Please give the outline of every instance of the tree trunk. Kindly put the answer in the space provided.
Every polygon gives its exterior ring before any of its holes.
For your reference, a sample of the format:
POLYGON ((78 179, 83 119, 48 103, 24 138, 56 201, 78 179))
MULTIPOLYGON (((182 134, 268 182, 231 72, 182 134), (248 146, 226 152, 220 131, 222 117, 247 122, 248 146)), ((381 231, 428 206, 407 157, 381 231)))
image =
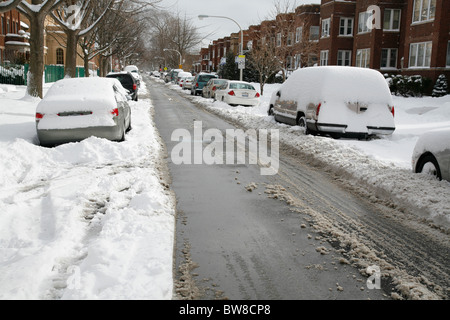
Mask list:
POLYGON ((65 72, 64 73, 65 77, 74 78, 76 77, 77 57, 77 44, 78 36, 76 32, 71 30, 67 32, 66 33, 67 38, 66 57, 65 72))
POLYGON ((31 26, 30 35, 30 63, 29 74, 27 82, 27 92, 30 96, 43 98, 43 85, 44 63, 44 18, 37 16, 31 16, 30 22, 31 26))
POLYGON ((89 56, 86 54, 83 56, 84 64, 85 77, 90 77, 89 62, 89 56))

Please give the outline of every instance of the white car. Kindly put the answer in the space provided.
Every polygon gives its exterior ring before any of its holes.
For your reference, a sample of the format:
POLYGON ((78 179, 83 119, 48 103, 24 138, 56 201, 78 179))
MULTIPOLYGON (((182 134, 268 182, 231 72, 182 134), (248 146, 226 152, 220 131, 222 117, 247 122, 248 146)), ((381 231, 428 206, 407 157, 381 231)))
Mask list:
POLYGON ((260 98, 260 94, 256 90, 253 85, 247 82, 239 81, 233 81, 229 80, 231 81, 227 81, 219 87, 217 89, 215 93, 215 100, 224 102, 230 105, 255 106, 259 104, 260 98))
POLYGON ((394 107, 391 93, 385 80, 381 73, 375 70, 364 68, 336 66, 322 66, 302 68, 292 73, 289 77, 273 95, 270 102, 268 113, 274 116, 276 121, 303 127, 306 133, 319 134, 326 134, 336 138, 343 136, 352 137, 363 137, 367 138, 374 135, 388 135, 393 133, 395 129, 394 116, 394 107))
POLYGON ((442 179, 450 181, 450 128, 446 128, 444 129, 438 129, 427 132, 420 136, 415 146, 412 157, 412 166, 413 172, 431 174, 440 180, 442 179))
POLYGON ((93 136, 116 141, 124 141, 126 132, 131 129, 131 110, 129 105, 126 91, 118 80, 114 78, 94 77, 78 78, 62 79, 54 83, 36 107, 36 128, 39 141, 41 146, 53 146, 70 142, 77 142, 93 136))

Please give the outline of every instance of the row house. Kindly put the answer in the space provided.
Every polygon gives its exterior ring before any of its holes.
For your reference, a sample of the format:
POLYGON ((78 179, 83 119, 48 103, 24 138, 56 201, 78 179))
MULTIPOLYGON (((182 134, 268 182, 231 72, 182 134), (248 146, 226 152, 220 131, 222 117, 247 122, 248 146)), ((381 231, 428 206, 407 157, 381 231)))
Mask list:
MULTIPOLYGON (((294 13, 280 14, 273 20, 264 21, 259 25, 250 27, 246 32, 245 50, 250 50, 268 42, 276 47, 276 55, 285 60, 285 69, 290 70, 313 65, 335 65, 365 67, 375 69, 385 73, 395 73, 407 75, 421 75, 435 81, 440 74, 444 74, 450 79, 450 0, 322 0, 320 4, 303 5, 296 8, 294 13)), ((207 48, 202 49, 201 71, 216 71, 221 62, 230 48, 237 54, 239 33, 231 35, 227 41, 215 41, 207 48)))
MULTIPOLYGON (((285 62, 285 70, 293 70, 301 66, 315 65, 318 59, 318 51, 317 46, 319 41, 320 5, 316 4, 304 5, 296 8, 295 12, 279 14, 274 20, 266 20, 261 22, 261 24, 249 26, 248 30, 243 30, 243 48, 244 54, 264 44, 268 44, 274 47, 277 56, 285 62)), ((241 34, 238 32, 232 34, 228 37, 216 40, 207 48, 201 48, 200 53, 201 59, 194 65, 193 72, 208 72, 217 71, 220 65, 225 63, 227 54, 231 51, 235 56, 239 54, 241 34)))
POLYGON ((421 75, 435 81, 439 75, 443 73, 450 77, 450 0, 376 0, 322 0, 320 14, 319 65, 342 65, 372 68, 384 73, 398 73, 406 75, 421 75))
POLYGON ((28 27, 25 23, 21 21, 21 16, 17 10, 11 10, 11 11, 0 13, 0 63, 10 62, 11 63, 23 63, 29 59, 29 48, 28 35, 24 29, 28 27))

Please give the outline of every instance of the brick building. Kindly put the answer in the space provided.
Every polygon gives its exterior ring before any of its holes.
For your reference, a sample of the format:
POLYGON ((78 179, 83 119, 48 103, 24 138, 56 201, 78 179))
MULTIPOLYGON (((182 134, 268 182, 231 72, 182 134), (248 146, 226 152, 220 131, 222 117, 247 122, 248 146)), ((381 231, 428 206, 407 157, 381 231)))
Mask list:
MULTIPOLYGON (((245 50, 250 50, 263 41, 272 41, 280 48, 277 52, 286 61, 285 66, 288 71, 301 67, 315 65, 340 65, 372 68, 384 73, 394 73, 408 75, 421 75, 435 81, 442 72, 450 80, 450 0, 322 0, 320 4, 303 5, 296 8, 294 13, 278 15, 273 21, 262 21, 260 25, 250 27, 244 31, 246 35, 245 50)), ((209 47, 209 55, 203 55, 202 66, 209 66, 208 71, 216 71, 221 60, 226 54, 227 50, 220 50, 221 42, 214 41, 209 47), (211 59, 206 62, 205 57, 211 59)), ((230 46, 236 54, 236 43, 239 33, 231 35, 230 46)))
POLYGON ((11 11, 0 13, 0 63, 8 62, 13 63, 24 63, 29 57, 29 45, 26 30, 28 26, 21 21, 21 16, 17 10, 11 10, 11 11))

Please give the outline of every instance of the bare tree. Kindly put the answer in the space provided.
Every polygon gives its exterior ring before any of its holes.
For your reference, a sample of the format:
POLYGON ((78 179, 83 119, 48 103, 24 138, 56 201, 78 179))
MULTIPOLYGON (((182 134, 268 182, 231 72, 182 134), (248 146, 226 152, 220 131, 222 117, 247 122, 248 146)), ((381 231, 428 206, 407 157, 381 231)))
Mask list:
POLYGON ((21 3, 22 0, 8 0, 4 2, 0 2, 0 13, 6 12, 11 10, 17 7, 19 3, 21 3))
POLYGON ((27 93, 32 96, 37 97, 43 97, 43 84, 44 62, 44 25, 45 19, 50 12, 50 11, 59 6, 62 0, 31 0, 31 4, 24 0, 23 0, 17 5, 16 9, 21 13, 30 21, 30 67, 27 82, 27 93))
MULTIPOLYGON (((193 22, 185 16, 181 16, 179 13, 175 14, 167 11, 157 10, 159 11, 154 11, 147 16, 150 34, 149 35, 150 51, 153 51, 155 56, 165 56, 164 49, 171 49, 180 52, 181 56, 186 56, 190 51, 198 46, 205 37, 200 36, 198 28, 194 26, 193 22)), ((175 52, 170 52, 167 61, 169 65, 178 66, 179 62, 179 55, 175 52)))

